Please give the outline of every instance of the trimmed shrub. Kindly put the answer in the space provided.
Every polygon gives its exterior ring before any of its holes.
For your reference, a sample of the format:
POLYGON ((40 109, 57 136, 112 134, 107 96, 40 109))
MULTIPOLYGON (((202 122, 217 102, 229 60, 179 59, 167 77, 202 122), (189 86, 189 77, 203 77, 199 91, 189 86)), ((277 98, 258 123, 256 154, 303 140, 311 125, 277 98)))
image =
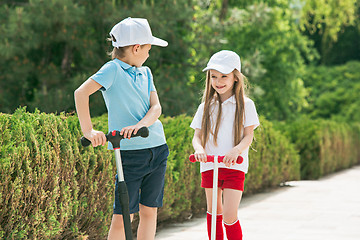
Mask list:
POLYGON ((176 117, 170 117, 162 118, 161 120, 164 126, 165 133, 170 150, 170 154, 168 160, 167 170, 165 179, 164 206, 159 210, 158 219, 161 222, 175 219, 182 220, 189 218, 194 214, 198 213, 206 208, 206 203, 204 191, 200 186, 201 178, 199 167, 199 164, 189 162, 189 155, 193 153, 193 148, 191 143, 194 132, 189 126, 193 118, 183 115, 176 117))
POLYGON ((249 153, 249 170, 246 176, 245 189, 244 193, 251 193, 258 192, 266 188, 278 186, 281 183, 291 180, 300 180, 300 163, 298 154, 290 140, 283 135, 280 131, 274 129, 272 123, 262 118, 260 118, 261 125, 254 132, 254 140, 249 153))
POLYGON ((72 239, 76 237, 89 235, 94 239, 103 238, 111 215, 112 194, 113 190, 111 185, 112 177, 111 153, 102 148, 91 148, 85 149, 81 147, 78 140, 81 135, 77 117, 66 117, 63 113, 59 116, 37 112, 28 114, 24 108, 20 108, 12 115, 0 114, 0 145, 1 149, 0 156, 0 180, 1 184, 0 195, 0 238, 5 239, 72 239))
POLYGON ((351 61, 343 65, 335 66, 319 66, 309 67, 304 76, 304 84, 308 92, 307 100, 309 103, 304 112, 313 118, 323 118, 335 120, 340 122, 345 121, 349 123, 356 122, 360 122, 360 100, 359 96, 360 88, 360 61, 351 61))
POLYGON ((327 174, 343 169, 348 168, 356 164, 360 163, 360 159, 359 154, 360 150, 358 149, 360 136, 359 131, 359 124, 355 124, 351 125, 343 122, 341 123, 333 121, 320 119, 314 120, 305 118, 287 125, 288 134, 294 143, 300 155, 301 161, 301 179, 316 179, 327 174))
MULTIPOLYGON (((28 113, 25 108, 20 108, 12 115, 0 114, 0 149, 0 239, 77 239, 81 238, 96 239, 106 238, 112 215, 113 195, 116 170, 112 151, 108 151, 106 147, 84 148, 80 146, 79 139, 82 135, 77 117, 73 116, 47 114, 38 112, 28 113)), ((199 164, 190 163, 188 157, 193 151, 192 145, 193 131, 189 126, 193 118, 183 115, 175 117, 160 118, 163 123, 170 151, 165 182, 164 205, 158 212, 158 222, 181 221, 189 218, 194 214, 205 211, 206 203, 204 191, 200 186, 199 164)), ((246 185, 246 193, 253 193, 288 180, 298 179, 299 171, 298 157, 291 143, 278 131, 274 130, 271 123, 261 118, 261 127, 255 132, 254 151, 250 150, 250 167, 246 185)), ((107 132, 107 114, 92 120, 96 129, 107 132)), ((133 225, 135 230, 136 220, 133 225)))

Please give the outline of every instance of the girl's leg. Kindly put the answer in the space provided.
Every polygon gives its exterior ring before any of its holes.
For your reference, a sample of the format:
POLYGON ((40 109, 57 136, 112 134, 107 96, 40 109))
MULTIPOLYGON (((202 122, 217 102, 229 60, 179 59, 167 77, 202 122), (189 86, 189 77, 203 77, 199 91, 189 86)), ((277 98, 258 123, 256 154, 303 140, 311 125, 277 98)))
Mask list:
MULTIPOLYGON (((222 211, 222 191, 219 187, 218 189, 217 206, 216 231, 216 240, 223 240, 224 235, 223 234, 223 229, 222 222, 223 218, 222 211)), ((205 188, 206 197, 207 201, 207 226, 208 236, 210 240, 211 238, 211 228, 212 208, 212 188, 205 188)))
MULTIPOLYGON (((125 240, 125 234, 123 220, 123 216, 119 214, 113 214, 112 220, 110 228, 108 235, 108 240, 125 240)), ((131 214, 130 216, 131 222, 133 219, 133 214, 131 214)))
POLYGON ((157 214, 157 208, 149 207, 140 204, 139 207, 140 208, 139 215, 140 220, 139 223, 137 234, 137 240, 153 240, 155 237, 156 230, 157 214))
POLYGON ((223 198, 224 198, 223 211, 224 219, 224 223, 228 240, 242 240, 242 232, 240 224, 238 218, 237 214, 242 195, 242 191, 231 189, 224 189, 223 198))

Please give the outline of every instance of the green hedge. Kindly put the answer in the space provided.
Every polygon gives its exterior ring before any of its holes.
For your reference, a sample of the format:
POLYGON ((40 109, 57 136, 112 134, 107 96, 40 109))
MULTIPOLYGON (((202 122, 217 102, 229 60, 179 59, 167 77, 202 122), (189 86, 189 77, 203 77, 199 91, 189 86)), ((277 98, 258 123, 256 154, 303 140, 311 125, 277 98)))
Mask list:
POLYGON ((244 193, 251 192, 258 192, 262 189, 277 186, 281 183, 291 180, 300 180, 300 163, 298 154, 293 144, 279 131, 274 128, 271 122, 267 121, 263 118, 260 118, 261 125, 255 130, 254 141, 251 147, 254 151, 249 151, 249 171, 246 178, 245 189, 244 193))
MULTIPOLYGON (((28 113, 25 108, 20 108, 12 115, 0 114, 0 151, 0 239, 73 239, 87 236, 91 239, 102 239, 106 237, 112 214, 113 193, 115 169, 113 157, 113 153, 104 147, 86 148, 80 147, 79 140, 81 134, 77 116, 46 114, 40 112, 28 113)), ((165 182, 164 206, 158 212, 158 223, 183 220, 199 212, 203 212, 206 206, 204 191, 200 187, 199 164, 190 163, 187 158, 193 151, 191 143, 193 131, 189 126, 192 118, 184 115, 162 118, 170 152, 165 182)), ((268 187, 275 186, 282 182, 299 178, 299 159, 292 144, 278 131, 274 130, 271 123, 261 118, 262 125, 255 131, 254 151, 250 149, 250 167, 246 183, 246 193, 253 193, 268 187)), ((92 119, 95 128, 107 132, 107 115, 92 119)))
POLYGON ((58 116, 36 112, 32 114, 26 113, 24 108, 18 110, 12 115, 0 114, 0 145, 1 149, 0 156, 0 181, 1 185, 0 194, 0 239, 69 239, 84 235, 89 235, 97 239, 102 238, 107 231, 107 226, 110 220, 113 188, 111 184, 113 178, 112 176, 111 153, 101 148, 89 148, 85 150, 79 146, 78 140, 81 134, 79 130, 78 121, 75 117, 58 116))
POLYGON ((302 79, 304 79, 304 84, 308 92, 306 99, 309 104, 304 110, 304 112, 313 118, 319 118, 330 119, 339 121, 346 121, 350 123, 355 122, 360 122, 360 100, 359 96, 360 88, 360 61, 350 61, 343 65, 335 66, 309 66, 302 79))
POLYGON ((287 133, 299 152, 301 159, 301 179, 316 179, 327 174, 343 169, 347 168, 360 163, 360 150, 358 147, 360 144, 360 124, 348 124, 343 122, 339 122, 319 119, 313 120, 307 118, 303 118, 298 121, 283 126, 287 133))

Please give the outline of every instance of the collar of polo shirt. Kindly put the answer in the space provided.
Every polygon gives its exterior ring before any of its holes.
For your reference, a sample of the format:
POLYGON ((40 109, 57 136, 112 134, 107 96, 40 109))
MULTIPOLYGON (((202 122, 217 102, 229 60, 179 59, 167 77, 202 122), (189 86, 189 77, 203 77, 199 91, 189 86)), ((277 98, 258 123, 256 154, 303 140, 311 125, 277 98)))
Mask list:
POLYGON ((141 73, 138 69, 137 67, 133 66, 130 65, 118 59, 117 59, 119 62, 121 67, 125 70, 130 72, 135 73, 141 74, 141 73))
MULTIPOLYGON (((223 102, 222 105, 229 103, 237 104, 236 103, 235 95, 232 95, 232 96, 223 102)), ((211 102, 211 104, 214 104, 215 100, 213 99, 211 102)))

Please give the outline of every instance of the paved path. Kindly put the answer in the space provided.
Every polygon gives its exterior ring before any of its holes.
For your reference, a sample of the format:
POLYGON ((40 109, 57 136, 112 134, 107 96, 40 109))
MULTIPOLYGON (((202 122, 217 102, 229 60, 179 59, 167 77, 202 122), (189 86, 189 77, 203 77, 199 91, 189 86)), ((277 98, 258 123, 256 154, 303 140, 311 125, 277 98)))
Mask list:
MULTIPOLYGON (((257 194, 243 198, 239 210, 238 215, 243 228, 244 240, 360 240, 360 165, 325 177, 315 181, 296 181, 288 182, 284 187, 264 193, 257 194)), ((203 217, 194 219, 182 224, 174 224, 159 230, 156 236, 156 240, 207 240, 206 225, 206 219, 203 217)))

